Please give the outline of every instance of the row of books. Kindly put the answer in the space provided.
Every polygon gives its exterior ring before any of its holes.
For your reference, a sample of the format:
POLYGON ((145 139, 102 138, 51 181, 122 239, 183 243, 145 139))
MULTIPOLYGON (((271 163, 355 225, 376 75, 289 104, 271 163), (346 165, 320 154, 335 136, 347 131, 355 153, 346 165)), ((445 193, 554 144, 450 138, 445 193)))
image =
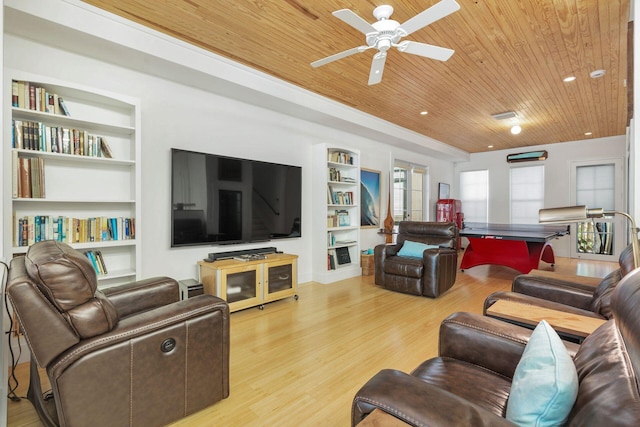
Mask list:
POLYGON ((334 191, 329 185, 328 190, 328 204, 349 205, 353 205, 355 201, 354 196, 352 191, 334 191))
POLYGON ((89 251, 83 252, 91 262, 97 275, 104 275, 108 273, 101 251, 98 250, 94 251, 89 251))
POLYGON ((37 84, 26 81, 20 81, 12 80, 12 98, 11 102, 13 107, 22 108, 53 114, 60 114, 68 116, 70 115, 69 111, 62 97, 57 94, 50 92, 45 88, 37 84))
POLYGON ((356 179, 350 176, 346 176, 342 174, 342 172, 338 169, 334 167, 330 167, 328 170, 328 180, 333 182, 356 183, 356 179))
POLYGON ((353 165, 354 158, 351 155, 351 154, 339 151, 328 152, 328 162, 347 164, 353 165))
POLYGON ((327 215, 327 224, 328 228, 332 228, 344 226, 350 226, 350 218, 349 213, 345 210, 336 210, 334 215, 327 215))
POLYGON ((112 152, 110 147, 105 138, 101 136, 90 134, 86 131, 77 129, 67 128, 47 125, 41 122, 14 120, 12 122, 12 148, 21 149, 86 156, 112 158, 112 152))
POLYGON ((85 243, 106 241, 129 240, 135 238, 135 219, 122 217, 95 217, 82 219, 62 216, 40 215, 30 215, 14 218, 14 246, 28 246, 43 240, 55 240, 67 243, 85 243))
POLYGON ((12 187, 12 198, 45 198, 44 159, 40 158, 31 158, 19 157, 15 151, 12 156, 12 170, 13 174, 12 187))

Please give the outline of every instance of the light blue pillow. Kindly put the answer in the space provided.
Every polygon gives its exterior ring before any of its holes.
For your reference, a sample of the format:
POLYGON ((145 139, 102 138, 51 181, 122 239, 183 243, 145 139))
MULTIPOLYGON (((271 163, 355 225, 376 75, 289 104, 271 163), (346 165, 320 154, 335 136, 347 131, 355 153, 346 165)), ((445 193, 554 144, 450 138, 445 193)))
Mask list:
POLYGON ((406 257, 419 258, 423 258, 423 252, 428 249, 437 248, 440 246, 434 245, 430 245, 406 240, 398 253, 398 256, 406 257))
POLYGON ((577 397, 578 389, 578 379, 575 366, 563 343, 555 330, 543 319, 534 330, 526 346, 522 357, 516 368, 507 405, 506 418, 520 426, 533 426, 540 427, 564 425, 577 397))

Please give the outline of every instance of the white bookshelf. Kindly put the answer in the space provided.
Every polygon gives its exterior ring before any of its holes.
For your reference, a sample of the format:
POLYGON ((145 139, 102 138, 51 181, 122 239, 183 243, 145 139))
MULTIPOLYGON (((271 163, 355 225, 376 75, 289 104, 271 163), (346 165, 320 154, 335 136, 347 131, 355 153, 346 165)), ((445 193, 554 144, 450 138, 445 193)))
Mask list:
POLYGON ((4 117, 3 194, 5 199, 3 203, 3 252, 12 256, 26 253, 28 246, 21 245, 16 227, 19 218, 36 217, 66 217, 82 219, 105 217, 110 218, 134 218, 135 238, 124 238, 120 234, 117 240, 97 238, 93 241, 66 242, 80 251, 98 250, 102 253, 108 273, 97 277, 101 288, 139 279, 141 267, 141 218, 140 121, 140 105, 137 99, 46 77, 14 70, 4 70, 4 117), (40 123, 47 126, 79 130, 106 139, 112 153, 112 158, 54 152, 42 149, 13 148, 12 123, 16 121, 40 123), (70 115, 34 110, 27 106, 12 106, 12 81, 25 81, 63 98, 70 115), (38 158, 44 161, 44 198, 23 197, 16 193, 14 181, 16 177, 14 162, 16 158, 38 158))
POLYGON ((358 150, 331 144, 319 144, 314 147, 314 176, 313 180, 314 196, 314 215, 313 250, 313 270, 314 282, 327 283, 361 275, 360 253, 360 154, 358 150), (348 253, 350 262, 341 264, 338 260, 340 251, 348 253), (334 258, 331 263, 328 257, 334 258))

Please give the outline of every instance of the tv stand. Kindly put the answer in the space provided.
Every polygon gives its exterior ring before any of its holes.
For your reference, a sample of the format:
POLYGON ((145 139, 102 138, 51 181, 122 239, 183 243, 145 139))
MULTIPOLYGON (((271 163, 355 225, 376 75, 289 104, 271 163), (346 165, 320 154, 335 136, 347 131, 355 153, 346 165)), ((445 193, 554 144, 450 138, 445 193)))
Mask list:
POLYGON ((257 306, 262 309, 266 303, 290 297, 298 300, 297 289, 297 255, 278 253, 269 253, 262 259, 237 260, 232 258, 216 260, 212 262, 198 261, 200 281, 203 285, 205 293, 217 296, 227 301, 231 312, 257 306))

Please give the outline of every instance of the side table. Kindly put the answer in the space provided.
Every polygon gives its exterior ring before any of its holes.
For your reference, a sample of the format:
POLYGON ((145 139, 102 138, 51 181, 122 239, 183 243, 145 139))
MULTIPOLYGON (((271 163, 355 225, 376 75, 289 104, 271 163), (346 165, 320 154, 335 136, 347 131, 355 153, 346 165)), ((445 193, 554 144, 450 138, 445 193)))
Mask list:
POLYGON ((360 260, 362 271, 362 276, 370 276, 374 274, 374 255, 372 254, 361 254, 361 258, 360 260))

